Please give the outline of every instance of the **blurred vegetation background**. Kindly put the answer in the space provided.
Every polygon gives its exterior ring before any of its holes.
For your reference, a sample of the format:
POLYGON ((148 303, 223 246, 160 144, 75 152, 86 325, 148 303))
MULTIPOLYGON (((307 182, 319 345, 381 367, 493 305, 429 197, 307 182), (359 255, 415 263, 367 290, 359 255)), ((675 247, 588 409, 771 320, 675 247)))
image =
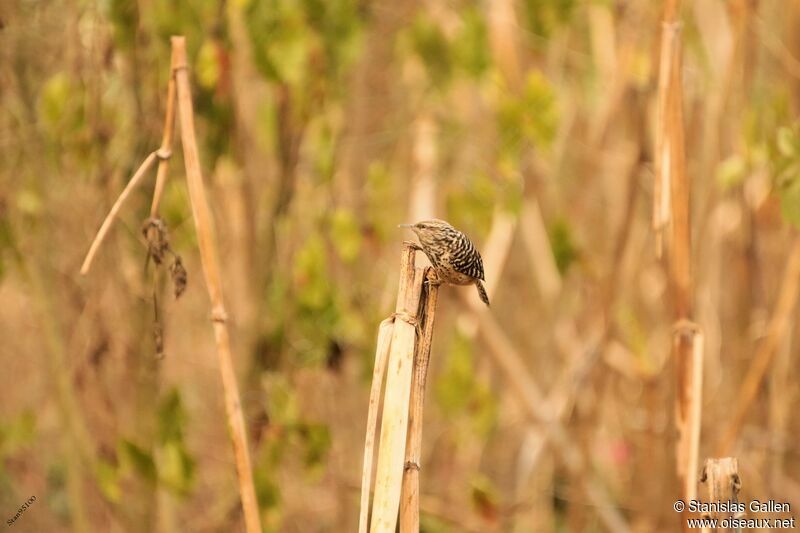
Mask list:
MULTIPOLYGON (((187 292, 175 301, 162 274, 148 263, 140 225, 148 215, 153 180, 133 194, 86 278, 77 271, 99 224, 140 161, 161 142, 171 34, 188 37, 200 149, 221 251, 227 304, 264 525, 268 531, 354 531, 368 395, 377 326, 392 310, 403 223, 433 216, 446 219, 470 235, 484 254, 492 313, 585 460, 582 471, 568 468, 541 425, 531 422, 490 360, 481 325, 462 298, 477 298, 472 288, 443 288, 428 387, 421 482, 423 531, 596 531, 605 529, 582 481, 590 476, 635 532, 677 528, 673 410, 676 373, 670 355, 672 325, 664 263, 656 257, 652 226, 653 148, 661 3, 605 0, 386 1, 332 0, 13 0, 0 3, 0 517, 7 520, 33 494, 38 500, 13 527, 18 531, 237 531, 243 528, 208 308, 177 142, 162 208, 173 249, 182 256, 190 277, 187 292), (156 322, 163 328, 163 359, 152 336, 156 322)), ((786 257, 800 219, 800 2, 693 0, 683 7, 685 116, 692 208, 696 319, 707 335, 701 457, 711 456, 776 300, 786 257)), ((745 495, 800 504, 796 406, 798 373, 795 313, 736 443, 745 495)))

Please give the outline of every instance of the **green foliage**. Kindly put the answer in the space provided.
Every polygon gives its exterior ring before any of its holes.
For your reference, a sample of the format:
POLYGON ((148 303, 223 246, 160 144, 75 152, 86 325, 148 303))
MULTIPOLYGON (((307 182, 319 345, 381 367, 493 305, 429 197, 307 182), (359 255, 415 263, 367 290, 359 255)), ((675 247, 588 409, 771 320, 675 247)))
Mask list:
POLYGON ((532 143, 536 148, 545 149, 549 148, 553 141, 557 130, 559 115, 557 98, 551 85, 539 71, 532 71, 527 78, 521 96, 506 94, 498 101, 497 112, 498 130, 501 137, 501 151, 503 155, 513 161, 517 160, 521 149, 528 143, 532 143))
POLYGON ((800 228, 800 132, 800 127, 795 125, 791 127, 783 127, 779 129, 775 139, 775 155, 773 159, 773 169, 777 191, 780 201, 782 215, 786 220, 797 228, 800 228))
POLYGON ((555 30, 564 25, 569 21, 577 4, 577 0, 523 0, 522 5, 522 11, 523 15, 522 20, 524 27, 535 35, 546 38, 550 37, 555 30))
POLYGON ((122 494, 120 483, 120 473, 118 468, 113 464, 99 457, 95 462, 94 467, 94 477, 98 487, 102 493, 109 501, 116 502, 120 501, 122 494))
POLYGON ((420 58, 424 65, 429 79, 434 86, 442 88, 449 82, 452 76, 452 59, 448 41, 437 22, 428 14, 424 11, 417 15, 409 31, 408 37, 411 51, 420 58))
POLYGON ((352 264, 358 257, 361 247, 362 240, 361 231, 357 220, 353 212, 343 208, 339 208, 332 214, 330 224, 330 238, 339 256, 345 263, 352 264))
POLYGON ((360 19, 357 2, 353 0, 333 0, 324 2, 319 0, 290 1, 268 0, 248 0, 245 7, 248 32, 253 46, 254 59, 259 72, 268 80, 288 84, 302 94, 327 79, 335 79, 341 75, 344 69, 355 57, 360 19))
POLYGON ((184 435, 185 428, 188 422, 187 414, 178 390, 172 388, 161 401, 158 411, 158 432, 157 443, 159 447, 158 462, 158 471, 159 481, 176 493, 184 495, 189 493, 193 484, 195 473, 195 462, 187 450, 184 435))
POLYGON ((548 231, 550 243, 559 273, 564 274, 579 256, 579 251, 575 243, 571 227, 566 218, 558 218, 549 226, 548 231))
POLYGON ((118 449, 118 454, 120 458, 123 471, 131 470, 143 479, 154 484, 157 479, 157 470, 155 462, 151 453, 128 439, 123 439, 119 442, 118 449))
POLYGON ((747 165, 743 157, 738 154, 734 154, 719 163, 716 170, 716 175, 717 181, 723 191, 729 190, 741 184, 746 176, 747 169, 747 165))
POLYGON ((109 13, 113 28, 113 33, 116 45, 122 49, 130 49, 134 47, 137 28, 139 25, 139 17, 138 2, 134 0, 110 0, 108 4, 109 9, 109 13))
POLYGON ((38 97, 37 113, 44 131, 52 141, 58 142, 61 146, 67 139, 67 144, 81 140, 78 134, 85 125, 83 102, 82 96, 83 88, 75 82, 67 73, 62 71, 54 74, 44 83, 38 97))
POLYGON ((452 54, 457 65, 465 71, 468 76, 478 78, 487 72, 491 64, 491 55, 485 18, 484 14, 476 6, 468 6, 460 13, 462 26, 454 41, 452 48, 452 54))
MULTIPOLYGON (((14 418, 7 421, 0 421, 0 459, 12 456, 33 442, 36 432, 36 419, 32 410, 25 410, 14 418)), ((0 463, 0 470, 2 470, 2 463, 0 463)))
POLYGON ((475 375, 474 360, 472 349, 472 343, 465 337, 458 335, 454 340, 448 354, 447 362, 442 375, 437 381, 435 390, 437 401, 444 415, 449 418, 467 417, 471 430, 481 435, 487 435, 494 425, 497 417, 497 406, 493 395, 487 384, 477 380, 475 375))
POLYGON ((117 445, 118 468, 111 462, 100 459, 95 466, 95 479, 104 495, 113 501, 120 499, 120 478, 130 472, 152 484, 158 483, 179 495, 187 495, 192 487, 195 475, 195 461, 187 450, 184 435, 188 419, 179 391, 172 388, 160 401, 157 413, 157 432, 152 449, 147 449, 128 439, 121 439, 117 445))

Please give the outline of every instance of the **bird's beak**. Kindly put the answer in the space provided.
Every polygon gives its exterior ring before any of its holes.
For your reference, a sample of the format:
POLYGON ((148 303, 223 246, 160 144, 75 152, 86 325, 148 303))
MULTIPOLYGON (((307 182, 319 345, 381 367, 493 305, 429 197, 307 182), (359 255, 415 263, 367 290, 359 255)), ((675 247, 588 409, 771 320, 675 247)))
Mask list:
POLYGON ((415 226, 412 224, 401 224, 397 226, 400 228, 412 228, 415 226))

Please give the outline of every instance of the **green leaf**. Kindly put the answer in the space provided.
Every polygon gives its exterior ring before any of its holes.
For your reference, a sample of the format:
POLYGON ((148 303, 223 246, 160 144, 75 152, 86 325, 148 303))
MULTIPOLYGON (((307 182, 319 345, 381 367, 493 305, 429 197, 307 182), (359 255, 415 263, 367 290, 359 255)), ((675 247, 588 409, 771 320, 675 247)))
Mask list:
POLYGON ((116 466, 102 459, 98 459, 95 464, 94 473, 98 487, 105 497, 111 501, 115 502, 119 502, 121 498, 121 488, 119 482, 119 472, 116 466))
POLYGON ((800 229, 800 177, 797 173, 799 167, 795 166, 788 171, 793 175, 785 180, 785 185, 781 188, 779 193, 781 212, 786 221, 790 223, 796 228, 800 229))
POLYGON ((777 146, 780 154, 786 157, 794 157, 798 155, 798 138, 795 132, 790 127, 781 127, 778 132, 777 137, 777 146))
POLYGON ((150 482, 155 482, 157 478, 157 471, 155 463, 151 454, 131 441, 126 439, 121 439, 119 446, 119 454, 122 462, 133 469, 139 475, 144 479, 150 482))
POLYGON ((15 454, 23 448, 29 445, 33 442, 35 434, 36 419, 34 414, 31 410, 26 410, 15 418, 8 421, 0 423, 0 459, 15 454))
POLYGON ((717 181, 721 188, 725 191, 741 184, 744 179, 746 172, 746 165, 744 160, 740 155, 736 154, 729 157, 720 163, 717 168, 716 175, 717 181))
POLYGON ((161 402, 158 411, 158 438, 160 443, 181 442, 183 438, 183 432, 187 422, 187 415, 178 389, 172 388, 161 402))
POLYGON ((331 218, 331 239, 338 254, 345 263, 353 263, 358 257, 360 251, 362 239, 361 232, 358 222, 353 212, 343 208, 336 210, 331 218))
POLYGON ((563 218, 559 218, 552 223, 548 230, 551 245, 556 263, 560 273, 564 274, 578 257, 579 252, 574 240, 571 228, 567 220, 563 218))
POLYGON ((209 89, 214 88, 217 84, 220 75, 219 54, 217 43, 213 40, 206 40, 201 47, 198 54, 196 62, 196 76, 199 84, 203 87, 209 89))
POLYGON ((188 494, 192 486, 195 475, 195 462, 186 449, 182 442, 170 441, 162 447, 158 466, 159 478, 166 486, 182 495, 188 494))

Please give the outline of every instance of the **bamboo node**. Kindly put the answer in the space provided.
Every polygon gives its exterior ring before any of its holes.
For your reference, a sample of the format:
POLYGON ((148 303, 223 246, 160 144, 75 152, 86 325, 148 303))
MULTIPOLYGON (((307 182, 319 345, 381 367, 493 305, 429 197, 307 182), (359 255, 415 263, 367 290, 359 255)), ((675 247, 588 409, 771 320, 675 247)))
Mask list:
POLYGON ((172 155, 172 151, 168 148, 159 148, 155 153, 156 157, 160 160, 165 161, 170 159, 172 155))
POLYGON ((227 323, 228 317, 225 311, 221 309, 214 309, 211 314, 211 321, 218 323, 227 323))
POLYGON ((414 327, 419 337, 421 324, 420 323, 418 317, 410 315, 410 314, 404 311, 402 312, 398 312, 392 313, 391 317, 395 319, 399 319, 404 321, 414 327))
POLYGON ((404 471, 409 471, 414 470, 419 471, 421 470, 420 466, 417 462, 411 461, 407 461, 404 466, 404 471))

